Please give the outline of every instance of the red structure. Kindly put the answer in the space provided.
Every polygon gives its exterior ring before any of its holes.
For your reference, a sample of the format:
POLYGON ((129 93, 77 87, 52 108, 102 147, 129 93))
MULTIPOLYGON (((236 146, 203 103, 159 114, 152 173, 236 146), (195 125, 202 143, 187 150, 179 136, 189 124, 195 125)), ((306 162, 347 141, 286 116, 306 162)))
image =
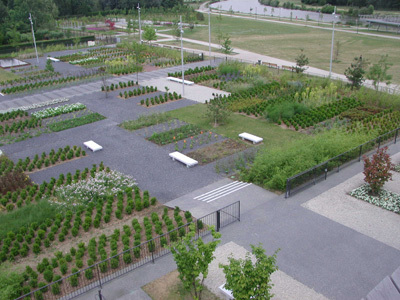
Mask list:
POLYGON ((106 20, 105 23, 109 26, 111 30, 114 30, 115 29, 114 24, 115 26, 115 22, 113 22, 110 20, 106 20))

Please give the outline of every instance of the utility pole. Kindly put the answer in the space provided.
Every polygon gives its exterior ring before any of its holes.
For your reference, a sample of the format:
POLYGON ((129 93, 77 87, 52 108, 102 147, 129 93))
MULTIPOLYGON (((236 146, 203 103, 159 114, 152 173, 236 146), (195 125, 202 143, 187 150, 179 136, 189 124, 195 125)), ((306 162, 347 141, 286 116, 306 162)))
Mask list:
POLYGON ((33 38, 35 50, 37 62, 38 66, 39 64, 39 62, 37 49, 35 37, 33 26, 33 22, 32 20, 31 13, 29 13, 29 19, 31 26, 31 27, 33 38))
POLYGON ((329 77, 330 78, 331 78, 332 68, 333 53, 334 41, 335 24, 336 14, 336 6, 335 6, 333 14, 332 14, 334 18, 333 19, 332 37, 331 46, 330 64, 329 77))
POLYGON ((212 61, 211 56, 211 26, 210 17, 211 7, 209 6, 208 16, 208 20, 209 24, 208 25, 209 29, 208 27, 209 31, 209 52, 210 66, 212 62, 210 61, 212 61))
POLYGON ((182 72, 182 96, 184 96, 184 77, 184 64, 183 47, 183 31, 182 16, 180 16, 180 27, 179 25, 180 30, 181 48, 181 54, 182 72))
POLYGON ((138 11, 139 25, 139 34, 140 44, 142 44, 142 37, 141 26, 140 11, 140 4, 139 2, 137 7, 138 11))

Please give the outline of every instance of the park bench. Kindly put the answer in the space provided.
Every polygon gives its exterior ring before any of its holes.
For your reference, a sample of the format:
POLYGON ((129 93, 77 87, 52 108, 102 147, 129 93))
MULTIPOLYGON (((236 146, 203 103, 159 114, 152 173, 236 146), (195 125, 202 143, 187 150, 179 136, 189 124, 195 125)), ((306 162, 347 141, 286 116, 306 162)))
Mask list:
POLYGON ((104 148, 93 141, 91 140, 83 143, 86 147, 94 152, 98 151, 103 149, 104 148))
POLYGON ((175 151, 176 152, 169 153, 169 155, 174 161, 176 160, 181 162, 185 164, 187 167, 188 168, 197 164, 198 164, 198 161, 195 160, 179 152, 175 151))
POLYGON ((54 62, 59 62, 60 60, 52 57, 48 57, 46 58, 54 62))
MULTIPOLYGON (((168 80, 175 82, 182 83, 182 79, 173 77, 167 77, 168 80)), ((184 84, 189 85, 193 85, 194 83, 195 82, 185 80, 184 83, 184 84)))
POLYGON ((282 69, 284 70, 293 71, 296 69, 292 66, 288 66, 282 65, 282 69))
POLYGON ((265 65, 270 68, 276 68, 277 70, 278 66, 278 65, 273 63, 263 62, 263 65, 265 65))
POLYGON ((259 143, 259 142, 263 141, 263 138, 247 133, 244 132, 244 133, 239 134, 239 137, 243 139, 241 140, 248 140, 252 142, 253 142, 253 144, 259 143))

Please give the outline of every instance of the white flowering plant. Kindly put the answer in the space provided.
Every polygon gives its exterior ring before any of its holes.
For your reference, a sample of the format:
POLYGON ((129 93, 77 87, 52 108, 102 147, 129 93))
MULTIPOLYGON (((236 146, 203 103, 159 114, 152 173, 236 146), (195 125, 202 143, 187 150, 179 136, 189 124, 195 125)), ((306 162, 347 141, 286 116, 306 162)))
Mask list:
POLYGON ((86 108, 86 105, 85 105, 81 103, 76 103, 72 104, 68 104, 60 106, 54 107, 52 107, 45 109, 32 113, 32 117, 33 116, 37 118, 47 118, 56 116, 76 111, 82 110, 86 108))
POLYGON ((0 110, 0 112, 1 114, 17 110, 21 110, 25 111, 43 107, 60 103, 65 102, 67 102, 71 99, 65 97, 61 98, 53 99, 51 100, 33 104, 28 106, 23 106, 12 108, 10 108, 6 110, 0 110))
POLYGON ((55 190, 56 199, 52 201, 62 205, 72 206, 86 205, 91 202, 109 195, 116 195, 119 191, 124 192, 128 188, 133 188, 137 185, 135 180, 132 176, 125 175, 116 171, 108 171, 110 172, 104 171, 97 172, 94 177, 91 177, 86 180, 82 180, 69 185, 57 187, 55 190))
POLYGON ((396 213, 400 214, 400 195, 383 189, 375 196, 371 194, 371 190, 370 185, 366 184, 357 188, 350 192, 350 195, 356 198, 367 202, 383 208, 396 213))

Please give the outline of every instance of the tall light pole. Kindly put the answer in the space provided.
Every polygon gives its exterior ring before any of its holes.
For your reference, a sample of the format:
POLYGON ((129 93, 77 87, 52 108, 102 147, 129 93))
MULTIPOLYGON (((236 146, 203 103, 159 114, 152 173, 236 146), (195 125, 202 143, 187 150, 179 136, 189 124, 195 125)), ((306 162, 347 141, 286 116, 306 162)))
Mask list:
POLYGON ((331 78, 332 68, 333 53, 334 43, 335 24, 336 14, 336 7, 335 5, 333 16, 334 17, 333 20, 332 36, 331 47, 330 64, 329 74, 329 78, 331 78))
POLYGON ((184 96, 184 78, 184 63, 183 46, 183 31, 182 16, 180 16, 180 23, 179 27, 180 31, 181 47, 181 55, 182 73, 182 96, 184 96))
POLYGON ((140 44, 142 44, 142 37, 141 26, 140 11, 140 3, 138 3, 137 10, 138 8, 138 12, 139 26, 139 34, 140 44))
POLYGON ((210 16, 211 8, 209 5, 208 17, 209 37, 209 53, 210 65, 212 64, 211 53, 211 27, 210 16))
POLYGON ((33 38, 35 50, 37 62, 38 66, 39 64, 39 62, 37 49, 35 37, 33 26, 33 22, 32 20, 31 13, 29 13, 29 20, 31 24, 31 27, 33 38))

